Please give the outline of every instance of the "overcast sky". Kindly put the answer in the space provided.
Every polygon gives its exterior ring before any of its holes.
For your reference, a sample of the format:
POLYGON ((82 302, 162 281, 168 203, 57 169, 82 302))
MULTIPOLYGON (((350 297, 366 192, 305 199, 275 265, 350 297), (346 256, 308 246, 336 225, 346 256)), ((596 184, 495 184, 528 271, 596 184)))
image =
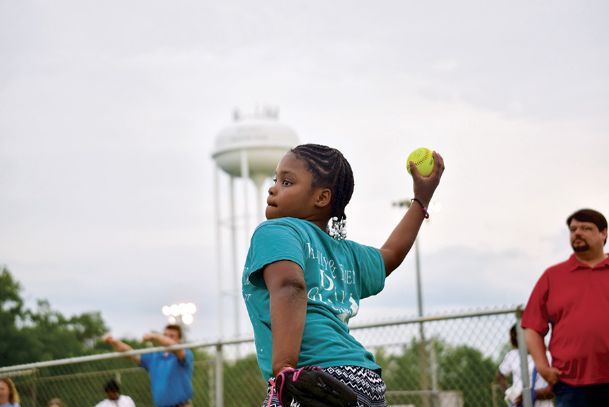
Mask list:
MULTIPOLYGON (((29 304, 42 297, 66 315, 99 310, 115 335, 137 337, 164 324, 162 305, 191 300, 200 308, 190 332, 191 339, 214 339, 218 333, 218 288, 213 191, 214 165, 211 155, 218 132, 230 124, 233 107, 251 110, 259 103, 280 107, 280 121, 295 129, 301 142, 318 142, 339 148, 351 162, 357 183, 351 205, 347 206, 349 238, 380 247, 400 214, 390 203, 412 196, 412 182, 404 167, 408 152, 423 145, 441 152, 447 168, 434 200, 441 208, 423 228, 420 238, 425 310, 431 313, 521 304, 544 269, 570 255, 565 217, 578 208, 592 207, 609 215, 609 159, 609 4, 605 1, 310 1, 126 1, 0 1, 0 259, 22 284, 29 304)), ((412 254, 400 271, 389 279, 384 293, 361 304, 359 322, 416 313, 412 254)), ((243 333, 250 328, 242 309, 243 333)), ((230 326, 230 311, 226 311, 225 326, 230 326)), ((230 285, 229 270, 223 284, 230 285)))

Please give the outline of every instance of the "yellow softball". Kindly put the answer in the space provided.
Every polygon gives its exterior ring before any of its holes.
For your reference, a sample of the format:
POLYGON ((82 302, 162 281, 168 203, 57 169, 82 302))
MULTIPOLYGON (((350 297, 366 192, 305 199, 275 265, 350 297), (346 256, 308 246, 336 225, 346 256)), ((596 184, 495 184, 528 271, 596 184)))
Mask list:
POLYGON ((434 164, 433 154, 432 156, 433 151, 427 148, 422 147, 417 149, 410 153, 408 157, 406 165, 408 173, 411 173, 409 162, 412 161, 414 162, 416 166, 418 171, 422 176, 427 177, 432 173, 434 164))

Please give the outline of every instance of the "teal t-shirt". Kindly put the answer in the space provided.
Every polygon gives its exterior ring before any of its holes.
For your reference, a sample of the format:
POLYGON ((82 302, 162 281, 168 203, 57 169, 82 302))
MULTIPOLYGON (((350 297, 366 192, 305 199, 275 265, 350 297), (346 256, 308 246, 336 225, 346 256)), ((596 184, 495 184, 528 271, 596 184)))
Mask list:
POLYGON ((254 232, 246 260, 242 281, 242 292, 254 331, 258 363, 265 379, 272 377, 272 339, 269 300, 269 293, 263 280, 262 271, 266 265, 283 260, 293 261, 302 268, 307 289, 307 311, 298 365, 327 367, 348 365, 379 369, 373 357, 349 332, 348 321, 357 314, 360 300, 378 293, 384 288, 385 271, 382 257, 378 249, 346 240, 335 240, 313 223, 295 218, 281 218, 262 222, 254 232))

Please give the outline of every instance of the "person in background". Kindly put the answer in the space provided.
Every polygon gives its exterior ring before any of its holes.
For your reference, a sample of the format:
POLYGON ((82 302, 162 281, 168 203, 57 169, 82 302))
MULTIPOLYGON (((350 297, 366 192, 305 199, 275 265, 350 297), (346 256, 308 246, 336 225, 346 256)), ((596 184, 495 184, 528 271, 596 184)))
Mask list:
MULTIPOLYGON (((509 331, 512 348, 505 356, 498 368, 496 376, 496 380, 502 390, 506 395, 506 400, 510 406, 522 406, 522 393, 523 387, 521 370, 520 355, 518 348, 516 325, 513 325, 509 331), (508 387, 507 376, 512 376, 512 386, 508 387)), ((550 400, 554 397, 551 386, 535 371, 533 359, 529 353, 528 358, 529 379, 533 385, 532 387, 535 391, 532 398, 534 401, 534 407, 552 407, 554 403, 550 400)))
MULTIPOLYGON (((169 352, 156 352, 130 356, 131 360, 148 371, 150 379, 152 394, 154 402, 158 407, 192 407, 192 379, 194 359, 192 351, 188 349, 179 349, 169 352)), ((180 325, 170 324, 165 327, 163 334, 155 333, 148 333, 144 335, 143 342, 150 341, 161 346, 170 346, 180 343, 182 338, 182 329, 180 325)), ((134 349, 127 344, 108 335, 103 340, 118 351, 129 351, 134 349)))
POLYGON ((118 384, 114 379, 110 379, 104 386, 104 390, 106 393, 106 398, 97 404, 96 407, 135 407, 135 404, 131 397, 124 395, 120 394, 120 388, 118 384))
POLYGON ((65 407, 65 403, 59 398, 54 398, 48 401, 47 407, 65 407))
POLYGON ((528 348, 534 360, 538 372, 552 385, 558 407, 609 407, 609 255, 603 251, 607 240, 607 220, 600 212, 590 209, 580 209, 566 219, 573 253, 568 260, 548 268, 542 275, 534 287, 524 311, 521 324, 524 329, 528 348), (544 337, 552 326, 549 349, 552 358, 551 365, 547 357, 544 337))
POLYGON ((20 407, 20 399, 16 387, 14 383, 10 378, 6 377, 2 377, 0 380, 0 407, 20 407))

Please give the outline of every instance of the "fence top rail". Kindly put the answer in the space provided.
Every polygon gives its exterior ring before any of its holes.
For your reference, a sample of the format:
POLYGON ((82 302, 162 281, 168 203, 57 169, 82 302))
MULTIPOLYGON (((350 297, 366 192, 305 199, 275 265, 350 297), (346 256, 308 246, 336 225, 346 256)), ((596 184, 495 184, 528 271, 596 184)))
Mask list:
POLYGON ((515 307, 500 308, 493 310, 487 310, 473 311, 455 314, 437 315, 422 317, 418 317, 406 319, 399 319, 381 322, 357 324, 350 327, 351 330, 361 329, 376 328, 389 326, 439 321, 490 316, 515 313, 522 309, 522 306, 517 306, 515 307))
POLYGON ((76 357, 24 364, 4 367, 0 367, 0 373, 4 373, 29 369, 33 369, 70 364, 83 363, 102 360, 143 354, 147 353, 172 351, 181 349, 211 347, 221 348, 222 346, 235 345, 252 342, 252 338, 217 341, 207 341, 183 343, 165 347, 161 346, 155 347, 150 347, 121 352, 113 352, 76 357))
MULTIPOLYGON (((249 338, 226 339, 220 339, 213 341, 203 341, 178 344, 166 347, 150 347, 121 352, 113 352, 39 362, 4 367, 0 367, 0 374, 70 364, 84 363, 122 357, 126 357, 148 353, 157 352, 164 352, 190 348, 214 348, 221 350, 223 346, 237 345, 254 342, 254 338, 248 337, 249 338)), ((522 306, 495 309, 493 310, 483 310, 443 315, 439 315, 406 319, 399 319, 383 322, 369 323, 354 325, 349 329, 353 330, 366 329, 399 325, 430 322, 477 317, 482 317, 505 314, 516 313, 522 309, 522 306)))

